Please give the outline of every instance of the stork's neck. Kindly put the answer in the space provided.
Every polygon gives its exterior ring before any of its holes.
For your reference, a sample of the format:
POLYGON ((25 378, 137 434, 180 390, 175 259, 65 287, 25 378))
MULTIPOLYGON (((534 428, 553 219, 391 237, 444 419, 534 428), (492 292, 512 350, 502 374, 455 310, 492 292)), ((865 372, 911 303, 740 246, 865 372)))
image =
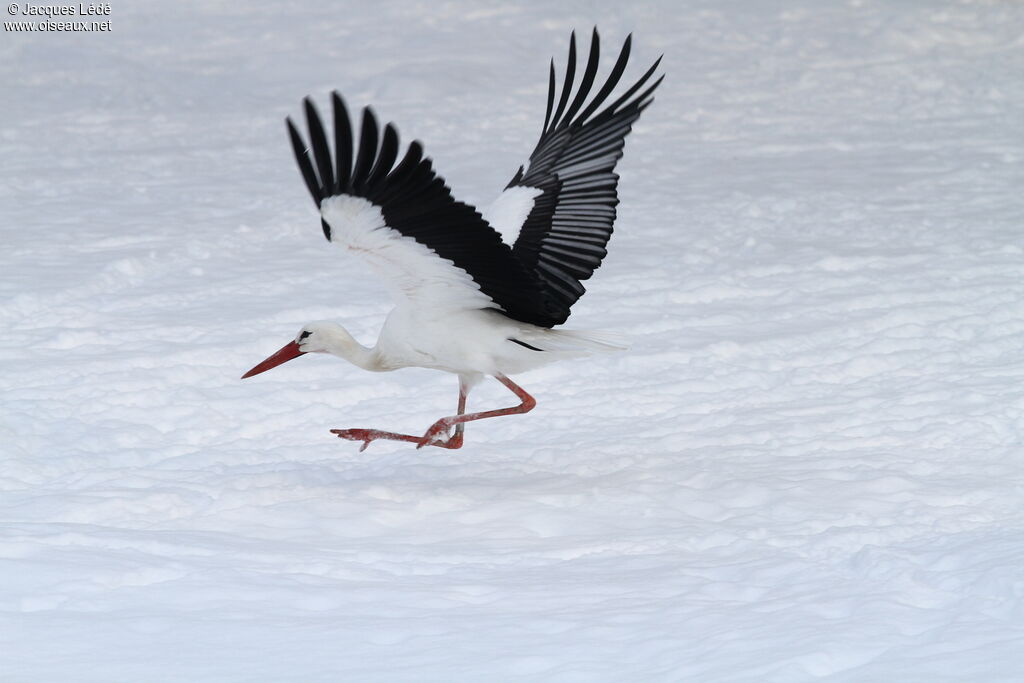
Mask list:
POLYGON ((376 349, 372 349, 362 346, 341 325, 333 324, 322 330, 324 351, 338 356, 361 368, 372 371, 379 371, 384 369, 380 356, 376 349))

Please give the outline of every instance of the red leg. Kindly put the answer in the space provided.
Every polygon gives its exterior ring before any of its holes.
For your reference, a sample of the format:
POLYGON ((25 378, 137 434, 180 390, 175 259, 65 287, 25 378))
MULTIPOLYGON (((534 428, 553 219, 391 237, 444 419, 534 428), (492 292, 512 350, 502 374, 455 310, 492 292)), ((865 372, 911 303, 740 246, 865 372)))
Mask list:
MULTIPOLYGON (((454 449, 462 448, 463 442, 463 437, 464 427, 463 423, 456 424, 454 433, 442 444, 435 443, 432 445, 442 445, 447 448, 454 449)), ((460 375, 460 393, 457 412, 458 417, 465 414, 466 403, 468 394, 468 387, 464 379, 460 375)))
POLYGON ((437 445, 434 440, 441 434, 447 432, 453 425, 457 428, 455 434, 449 442, 459 441, 455 448, 462 446, 462 431, 464 423, 471 421, 488 418, 529 412, 536 406, 536 400, 524 390, 504 375, 499 374, 494 376, 522 401, 519 405, 508 408, 467 414, 463 414, 461 409, 465 406, 460 399, 460 414, 443 418, 434 423, 420 439, 417 448, 430 444, 437 445))
MULTIPOLYGON (((363 442, 360 448, 360 452, 364 451, 372 441, 379 439, 397 440, 421 443, 423 437, 395 433, 372 429, 360 429, 333 429, 329 431, 343 439, 363 442)), ((455 433, 445 441, 432 441, 430 445, 453 449, 461 448, 463 441, 463 427, 461 423, 456 426, 455 433)), ((460 375, 460 392, 458 406, 458 416, 464 415, 468 391, 468 387, 464 379, 460 375)))
POLYGON ((356 429, 330 429, 332 433, 343 439, 363 442, 360 448, 360 452, 364 451, 372 441, 379 439, 400 440, 414 442, 420 442, 420 437, 389 432, 373 429, 356 429))

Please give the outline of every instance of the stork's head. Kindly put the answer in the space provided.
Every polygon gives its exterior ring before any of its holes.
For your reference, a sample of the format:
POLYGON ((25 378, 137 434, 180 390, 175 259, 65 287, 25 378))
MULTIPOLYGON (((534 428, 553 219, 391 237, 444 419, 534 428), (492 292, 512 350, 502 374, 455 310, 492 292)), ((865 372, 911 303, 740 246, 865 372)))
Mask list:
POLYGON ((294 339, 243 375, 243 379, 262 373, 292 359, 310 352, 329 352, 332 328, 338 327, 328 323, 318 323, 309 323, 302 328, 294 339))

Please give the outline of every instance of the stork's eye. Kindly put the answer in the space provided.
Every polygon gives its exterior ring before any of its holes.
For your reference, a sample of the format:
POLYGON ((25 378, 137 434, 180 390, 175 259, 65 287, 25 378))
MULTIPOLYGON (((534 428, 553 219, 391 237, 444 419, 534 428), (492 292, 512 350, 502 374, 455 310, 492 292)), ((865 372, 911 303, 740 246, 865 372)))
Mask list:
POLYGON ((309 331, 304 331, 300 334, 299 339, 299 341, 305 340, 307 337, 311 336, 312 333, 309 331))

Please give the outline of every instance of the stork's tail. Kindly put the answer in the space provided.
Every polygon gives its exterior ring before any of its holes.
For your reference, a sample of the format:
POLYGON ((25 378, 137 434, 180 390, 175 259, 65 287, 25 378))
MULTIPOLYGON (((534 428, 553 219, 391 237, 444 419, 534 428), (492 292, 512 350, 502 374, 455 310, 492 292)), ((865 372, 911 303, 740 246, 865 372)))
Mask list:
POLYGON ((576 353, 599 352, 615 352, 629 349, 629 341, 627 337, 619 333, 602 330, 592 330, 538 329, 537 333, 523 335, 523 340, 546 351, 576 353))

